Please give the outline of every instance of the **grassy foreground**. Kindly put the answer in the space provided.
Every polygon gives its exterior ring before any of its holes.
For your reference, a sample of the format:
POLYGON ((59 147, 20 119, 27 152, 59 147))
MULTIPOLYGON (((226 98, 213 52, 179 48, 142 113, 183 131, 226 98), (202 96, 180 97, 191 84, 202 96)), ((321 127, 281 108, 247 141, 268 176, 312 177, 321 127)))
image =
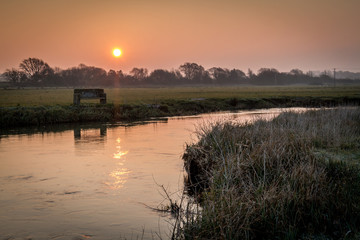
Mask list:
POLYGON ((303 113, 285 112, 271 121, 259 120, 251 124, 239 124, 227 122, 218 122, 199 127, 198 132, 199 142, 187 146, 183 157, 186 170, 189 176, 189 192, 196 191, 199 201, 186 206, 179 212, 174 231, 175 238, 182 239, 359 239, 360 228, 360 107, 354 108, 320 109, 303 113))

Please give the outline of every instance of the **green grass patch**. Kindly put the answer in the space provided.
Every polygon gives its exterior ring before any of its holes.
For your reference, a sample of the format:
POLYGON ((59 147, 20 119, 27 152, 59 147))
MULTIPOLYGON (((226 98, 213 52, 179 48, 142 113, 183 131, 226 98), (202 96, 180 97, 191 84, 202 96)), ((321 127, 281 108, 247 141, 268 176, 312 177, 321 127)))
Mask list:
POLYGON ((0 128, 19 126, 52 124, 69 122, 139 120, 160 117, 191 115, 220 111, 234 111, 248 109, 279 107, 314 107, 344 105, 360 105, 360 87, 350 87, 329 88, 319 87, 192 87, 158 88, 123 88, 105 89, 107 96, 108 104, 102 106, 98 104, 99 100, 82 100, 80 106, 73 106, 73 89, 34 89, 0 90, 0 128))
MULTIPOLYGON (((227 99, 234 98, 251 99, 270 98, 293 97, 314 97, 321 98, 360 97, 360 86, 338 87, 334 88, 330 87, 325 87, 295 86, 297 87, 281 86, 276 87, 272 86, 267 87, 251 86, 235 86, 231 87, 175 87, 171 88, 167 87, 161 88, 116 88, 104 89, 107 96, 108 103, 115 104, 155 104, 167 100, 186 100, 202 98, 227 99)), ((0 89, 0 107, 23 106, 41 106, 68 105, 72 104, 73 98, 73 89, 61 89, 50 88, 46 89, 12 89, 8 90, 0 89)))

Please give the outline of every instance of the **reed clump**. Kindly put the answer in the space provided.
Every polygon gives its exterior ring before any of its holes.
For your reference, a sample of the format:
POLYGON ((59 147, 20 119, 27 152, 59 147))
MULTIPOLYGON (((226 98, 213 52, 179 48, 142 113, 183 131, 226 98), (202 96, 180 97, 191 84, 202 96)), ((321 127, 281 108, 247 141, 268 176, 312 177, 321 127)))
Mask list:
POLYGON ((252 123, 241 124, 230 122, 217 122, 201 126, 197 132, 199 139, 197 143, 188 145, 183 156, 185 168, 188 174, 188 193, 193 192, 198 198, 196 211, 187 211, 187 206, 175 227, 174 234, 175 238, 195 239, 348 239, 359 235, 360 225, 360 169, 358 160, 360 160, 360 108, 349 108, 343 108, 314 110, 301 113, 284 112, 271 121, 259 120, 252 123))

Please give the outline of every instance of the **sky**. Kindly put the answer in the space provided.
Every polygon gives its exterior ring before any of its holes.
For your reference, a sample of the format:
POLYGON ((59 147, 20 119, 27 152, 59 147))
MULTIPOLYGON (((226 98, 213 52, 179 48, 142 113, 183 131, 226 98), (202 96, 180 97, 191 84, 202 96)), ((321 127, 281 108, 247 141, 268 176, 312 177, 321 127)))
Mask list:
POLYGON ((176 69, 185 62, 196 62, 207 69, 213 67, 236 68, 246 72, 249 68, 256 72, 260 68, 274 68, 285 72, 295 68, 305 71, 311 70, 320 71, 336 68, 340 70, 360 71, 360 0, 354 0, 180 0, 0 0, 0 72, 13 68, 17 68, 22 60, 31 57, 40 58, 51 66, 65 69, 82 64, 127 72, 136 67, 146 68, 150 71, 157 69, 176 69), (116 58, 111 54, 114 47, 119 47, 123 53, 120 58, 116 58))

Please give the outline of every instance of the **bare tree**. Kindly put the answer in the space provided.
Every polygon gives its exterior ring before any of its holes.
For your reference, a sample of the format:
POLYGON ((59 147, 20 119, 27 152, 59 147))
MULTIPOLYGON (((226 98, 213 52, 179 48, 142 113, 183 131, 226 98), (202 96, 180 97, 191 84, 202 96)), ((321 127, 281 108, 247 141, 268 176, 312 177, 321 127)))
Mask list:
POLYGON ((18 70, 14 68, 10 69, 6 69, 6 70, 3 74, 4 77, 11 83, 16 86, 20 87, 25 80, 26 80, 26 76, 25 76, 24 72, 18 70))
POLYGON ((250 80, 254 79, 256 76, 250 68, 249 67, 247 75, 250 80))
POLYGON ((22 72, 21 72, 18 70, 13 68, 11 69, 6 69, 6 70, 3 74, 8 81, 14 84, 15 84, 19 83, 21 78, 22 72))
POLYGON ((132 74, 134 78, 138 80, 142 80, 146 78, 148 75, 148 70, 145 68, 134 68, 129 72, 132 74))
POLYGON ((162 84, 167 85, 176 84, 176 83, 178 79, 176 73, 161 69, 156 69, 149 75, 148 82, 152 84, 162 84))
POLYGON ((208 70, 209 73, 212 78, 218 81, 223 81, 229 78, 230 76, 230 71, 228 69, 224 68, 217 67, 213 67, 208 70))
POLYGON ((184 73, 185 77, 186 78, 190 80, 201 80, 206 74, 204 67, 195 63, 185 63, 179 67, 179 70, 184 73))
POLYGON ((280 82, 278 82, 278 77, 280 74, 278 70, 273 68, 260 68, 258 71, 257 77, 256 79, 258 84, 263 84, 276 85, 280 82))
POLYGON ((46 63, 43 60, 35 58, 29 58, 22 61, 19 66, 20 68, 25 74, 30 81, 34 83, 43 81, 46 77, 50 75, 54 72, 52 68, 46 63))
POLYGON ((300 76, 304 74, 302 70, 298 69, 292 69, 290 72, 290 74, 296 76, 300 76))

